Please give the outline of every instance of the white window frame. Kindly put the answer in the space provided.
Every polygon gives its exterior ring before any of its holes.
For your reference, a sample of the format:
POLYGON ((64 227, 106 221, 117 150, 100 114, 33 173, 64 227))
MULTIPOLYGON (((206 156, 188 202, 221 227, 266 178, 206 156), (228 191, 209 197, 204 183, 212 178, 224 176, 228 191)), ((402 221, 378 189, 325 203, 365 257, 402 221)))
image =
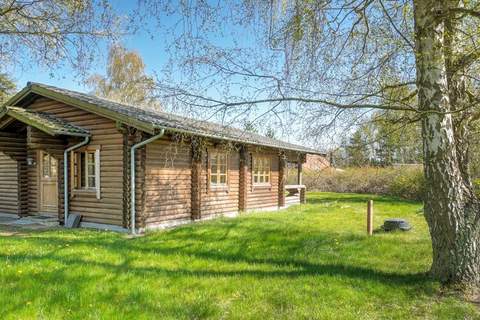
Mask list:
POLYGON ((85 175, 84 173, 85 179, 84 184, 86 189, 92 190, 96 189, 96 180, 97 182, 96 173, 96 151, 88 151, 88 150, 84 152, 85 154, 85 166, 83 169, 85 173, 85 175), (93 169, 93 175, 89 174, 90 170, 89 170, 92 165, 93 169), (90 185, 90 179, 93 178, 93 181, 94 185, 90 185), (91 155, 93 159, 93 163, 90 162, 90 157, 91 155))
POLYGON ((255 156, 255 154, 252 158, 252 186, 271 186, 271 172, 272 162, 270 156, 255 156), (259 160, 262 164, 260 169, 259 167, 259 160), (260 182, 261 178, 263 178, 263 182, 260 182), (255 178, 257 178, 257 182, 255 182, 255 178), (268 177, 268 181, 264 181, 267 179, 268 177), (255 170, 258 168, 260 170, 255 170))
POLYGON ((229 156, 227 152, 213 152, 209 154, 209 175, 208 179, 209 181, 209 185, 213 188, 224 188, 228 187, 229 175, 229 156), (220 168, 218 161, 219 156, 224 156, 225 160, 225 173, 221 173, 220 168), (217 171, 214 174, 211 170, 212 166, 212 159, 215 158, 216 160, 217 171), (216 175, 215 176, 217 177, 217 182, 215 183, 212 182, 212 176, 216 175), (220 182, 220 178, 221 176, 225 176, 225 181, 224 183, 220 182))
POLYGON ((97 200, 101 198, 101 189, 100 180, 101 174, 100 170, 101 166, 100 152, 100 148, 88 148, 79 151, 75 151, 71 153, 71 183, 72 183, 71 187, 74 192, 95 192, 97 200), (81 170, 75 173, 74 162, 74 157, 77 157, 77 169, 83 170, 84 174, 84 182, 83 180, 84 187, 81 187, 81 183, 75 182, 76 178, 81 180, 81 170), (85 160, 84 167, 80 169, 81 163, 81 154, 85 154, 85 160), (89 166, 94 166, 94 175, 89 174, 89 166), (93 155, 93 165, 89 160, 89 155, 93 155), (94 185, 89 184, 92 177, 94 180, 94 185), (75 188, 75 183, 77 185, 75 188))

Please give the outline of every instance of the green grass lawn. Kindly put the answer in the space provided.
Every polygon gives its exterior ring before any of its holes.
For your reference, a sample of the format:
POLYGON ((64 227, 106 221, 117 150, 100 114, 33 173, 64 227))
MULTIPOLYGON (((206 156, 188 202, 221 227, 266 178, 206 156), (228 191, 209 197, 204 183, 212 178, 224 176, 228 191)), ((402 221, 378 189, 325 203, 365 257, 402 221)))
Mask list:
POLYGON ((371 196, 375 201, 375 223, 378 228, 386 217, 405 217, 415 226, 411 232, 377 233, 372 237, 366 237, 365 216, 367 196, 351 194, 309 193, 309 204, 274 213, 255 213, 232 219, 227 218, 190 225, 167 231, 151 233, 144 237, 131 239, 122 234, 87 230, 34 232, 11 236, 0 236, 0 318, 7 319, 233 319, 480 319, 478 308, 451 295, 442 294, 437 283, 426 276, 431 260, 431 249, 427 227, 421 211, 421 204, 385 197, 371 196))

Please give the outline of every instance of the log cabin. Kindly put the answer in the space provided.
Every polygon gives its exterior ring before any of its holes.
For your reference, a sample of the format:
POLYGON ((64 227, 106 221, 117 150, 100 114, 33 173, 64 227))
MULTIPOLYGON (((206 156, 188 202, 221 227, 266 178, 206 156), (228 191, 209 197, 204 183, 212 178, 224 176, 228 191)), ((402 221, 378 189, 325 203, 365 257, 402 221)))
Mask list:
POLYGON ((122 231, 142 232, 149 229, 168 227, 193 221, 232 215, 253 210, 276 210, 294 204, 305 202, 305 189, 301 180, 302 165, 308 154, 321 154, 316 150, 209 122, 201 121, 168 113, 125 105, 90 95, 38 83, 29 84, 0 108, 0 213, 22 217, 32 215, 51 216, 57 218, 60 225, 64 225, 70 215, 81 216, 81 226, 122 231), (285 186, 285 169, 288 163, 295 163, 298 170, 298 184, 285 186))

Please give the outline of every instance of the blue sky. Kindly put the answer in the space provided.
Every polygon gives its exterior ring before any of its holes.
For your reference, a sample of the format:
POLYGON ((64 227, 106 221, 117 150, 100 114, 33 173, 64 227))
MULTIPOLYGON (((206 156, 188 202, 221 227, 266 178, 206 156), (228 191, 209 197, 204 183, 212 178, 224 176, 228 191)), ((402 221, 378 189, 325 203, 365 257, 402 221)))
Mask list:
MULTIPOLYGON (((55 70, 47 69, 33 64, 29 67, 23 69, 25 70, 17 70, 12 76, 19 90, 29 81, 45 83, 70 89, 83 91, 87 90, 75 73, 69 66, 60 66, 55 70)), ((151 35, 144 31, 141 31, 136 34, 122 37, 119 41, 129 49, 138 51, 144 60, 148 73, 152 73, 161 70, 166 61, 165 48, 165 42, 158 37, 151 40, 151 35)), ((105 74, 106 60, 108 52, 108 43, 100 43, 100 51, 92 68, 91 73, 105 74)), ((117 13, 121 15, 127 15, 134 7, 136 1, 117 1, 114 8, 117 13)))
MULTIPOLYGON (((161 73, 169 59, 166 50, 169 40, 162 38, 161 32, 157 32, 152 39, 152 34, 145 30, 141 30, 135 34, 122 37, 120 41, 126 48, 139 52, 145 62, 147 74, 161 73)), ((60 87, 78 91, 87 92, 88 88, 83 84, 82 79, 78 77, 77 73, 67 65, 58 66, 55 70, 50 70, 37 65, 32 64, 22 70, 16 70, 12 76, 19 90, 23 88, 28 81, 44 83, 60 87)), ((232 44, 234 40, 239 44, 247 47, 252 44, 252 37, 245 33, 245 31, 240 29, 227 29, 229 34, 231 30, 239 36, 234 39, 226 37, 223 38, 217 34, 213 32, 214 41, 217 45, 228 46, 232 44)), ((101 43, 98 54, 92 68, 89 73, 105 74, 109 43, 101 43)), ((137 1, 119 1, 114 4, 114 9, 119 15, 126 16, 135 8, 137 1)), ((283 132, 277 132, 277 137, 292 142, 299 142, 294 135, 283 132)), ((154 30, 157 22, 154 17, 149 20, 145 21, 146 29, 154 30)), ((174 21, 172 17, 160 17, 162 24, 172 26, 174 21)), ((297 132, 301 132, 297 124, 290 123, 288 130, 297 132)), ((181 74, 174 74, 174 78, 181 79, 181 74)), ((264 124, 261 129, 262 134, 267 129, 264 124)), ((231 28, 231 26, 222 26, 219 28, 231 28)), ((236 126, 240 127, 243 125, 239 122, 236 126)))

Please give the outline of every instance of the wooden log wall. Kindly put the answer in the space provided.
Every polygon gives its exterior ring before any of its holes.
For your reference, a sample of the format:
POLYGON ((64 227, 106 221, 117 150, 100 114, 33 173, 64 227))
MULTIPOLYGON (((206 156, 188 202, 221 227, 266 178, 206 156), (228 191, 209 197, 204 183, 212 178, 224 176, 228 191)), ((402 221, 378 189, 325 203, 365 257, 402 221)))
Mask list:
MULTIPOLYGON (((65 120, 73 124, 89 130, 92 136, 89 146, 95 146, 100 148, 101 168, 101 199, 97 199, 95 192, 74 192, 70 201, 70 212, 80 214, 83 216, 82 222, 100 223, 123 226, 124 222, 124 209, 123 205, 124 189, 123 183, 124 171, 124 138, 122 133, 118 129, 115 122, 97 115, 87 112, 75 107, 53 100, 45 98, 39 98, 32 102, 27 108, 48 113, 54 116, 65 120)), ((36 193, 30 196, 37 198, 36 193)))
POLYGON ((167 137, 147 145, 146 149, 145 184, 144 188, 145 192, 145 205, 143 213, 145 220, 147 226, 167 222, 182 221, 191 219, 192 212, 191 207, 191 194, 192 162, 191 147, 190 143, 186 143, 171 141, 167 137))
POLYGON ((19 194, 19 187, 18 174, 17 161, 8 156, 4 153, 0 151, 0 213, 19 214, 19 207, 20 203, 19 194))
POLYGON ((249 210, 271 208, 278 207, 279 199, 278 201, 279 191, 279 160, 278 151, 272 149, 258 148, 250 153, 249 162, 249 169, 247 181, 248 186, 247 203, 247 209, 249 210), (270 186, 255 186, 252 181, 252 161, 255 156, 268 156, 271 160, 271 167, 270 186))
POLYGON ((26 136, 22 133, 16 133, 0 132, 0 212, 21 215, 26 215, 26 207, 27 203, 26 199, 28 195, 26 189, 27 185, 26 174, 26 136))
POLYGON ((201 206, 201 212, 202 218, 206 218, 224 214, 235 213, 239 212, 239 177, 240 179, 239 172, 240 154, 236 151, 227 151, 219 147, 209 147, 202 160, 202 166, 204 169, 201 180, 202 197, 201 206), (208 155, 216 152, 227 152, 228 156, 228 164, 227 187, 219 187, 217 188, 209 186, 208 163, 208 155))
MULTIPOLYGON (((285 179, 279 179, 282 174, 281 158, 285 166, 287 156, 297 157, 296 153, 280 156, 278 150, 252 147, 244 148, 239 151, 228 151, 222 147, 193 142, 183 144, 173 141, 168 136, 146 146, 145 175, 137 174, 137 189, 143 188, 144 192, 137 190, 137 214, 144 216, 144 226, 148 227, 158 224, 171 223, 193 219, 207 218, 247 210, 282 207, 286 204, 284 188, 285 179), (216 152, 228 152, 228 187, 215 187, 209 185, 209 156, 216 152), (271 160, 271 184, 267 186, 253 186, 252 181, 251 161, 253 156, 268 156, 271 160), (142 201, 144 206, 139 205, 142 201)), ((142 172, 142 168, 137 168, 137 173, 142 172)))

